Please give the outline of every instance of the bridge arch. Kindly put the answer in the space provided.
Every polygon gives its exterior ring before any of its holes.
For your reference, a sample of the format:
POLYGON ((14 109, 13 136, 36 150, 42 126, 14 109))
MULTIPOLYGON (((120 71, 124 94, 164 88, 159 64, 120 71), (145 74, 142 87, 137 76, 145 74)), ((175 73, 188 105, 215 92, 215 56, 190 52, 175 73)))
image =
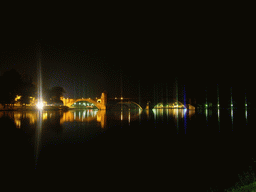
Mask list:
POLYGON ((130 102, 136 105, 141 109, 143 108, 137 103, 132 101, 131 101, 130 102))
POLYGON ((132 104, 133 104, 140 108, 141 110, 142 108, 138 103, 131 101, 125 101, 123 102, 119 102, 115 104, 115 106, 121 104, 126 105, 130 107, 131 105, 132 104))
POLYGON ((105 109, 106 108, 104 104, 103 106, 103 104, 92 99, 89 99, 84 98, 80 99, 77 99, 70 102, 66 104, 67 107, 71 107, 74 103, 81 101, 85 101, 91 103, 97 108, 100 109, 98 110, 105 109))
POLYGON ((95 99, 86 98, 81 98, 77 99, 67 98, 62 97, 60 98, 63 102, 64 106, 70 107, 75 103, 81 101, 85 101, 91 103, 100 110, 106 110, 107 100, 107 92, 105 91, 100 95, 102 96, 98 99, 93 100, 95 99))

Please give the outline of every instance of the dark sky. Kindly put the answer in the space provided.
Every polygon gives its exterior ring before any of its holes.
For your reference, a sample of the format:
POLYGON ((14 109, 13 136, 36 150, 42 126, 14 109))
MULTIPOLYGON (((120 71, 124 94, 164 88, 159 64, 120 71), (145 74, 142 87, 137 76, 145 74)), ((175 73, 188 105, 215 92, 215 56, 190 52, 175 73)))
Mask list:
POLYGON ((202 96, 206 87, 214 93, 217 83, 226 91, 232 87, 236 90, 247 89, 252 89, 254 78, 253 66, 255 62, 254 55, 255 50, 254 46, 255 40, 251 26, 248 21, 241 19, 239 16, 213 13, 208 14, 206 10, 204 13, 192 12, 175 14, 171 12, 151 9, 147 10, 136 9, 132 12, 121 10, 115 13, 94 14, 97 18, 93 16, 87 17, 79 14, 73 17, 69 14, 58 17, 41 19, 35 24, 22 24, 6 27, 2 37, 0 57, 0 74, 12 68, 16 69, 21 73, 26 73, 32 76, 36 83, 37 71, 36 64, 38 60, 38 54, 37 44, 41 45, 43 76, 44 85, 48 87, 61 86, 65 88, 67 97, 73 97, 74 94, 84 96, 99 97, 102 91, 106 90, 110 97, 121 96, 121 76, 124 97, 139 97, 139 84, 141 97, 153 98, 154 86, 161 91, 157 91, 160 95, 165 93, 166 89, 171 93, 177 76, 179 86, 185 86, 189 97, 202 96))

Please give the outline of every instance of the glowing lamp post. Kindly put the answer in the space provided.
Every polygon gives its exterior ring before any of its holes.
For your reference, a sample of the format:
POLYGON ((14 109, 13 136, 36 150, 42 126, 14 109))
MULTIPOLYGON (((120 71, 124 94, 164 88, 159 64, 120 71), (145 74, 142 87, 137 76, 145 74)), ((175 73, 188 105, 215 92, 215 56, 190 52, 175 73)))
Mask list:
POLYGON ((38 102, 36 106, 39 110, 42 110, 44 106, 43 103, 44 102, 38 102))

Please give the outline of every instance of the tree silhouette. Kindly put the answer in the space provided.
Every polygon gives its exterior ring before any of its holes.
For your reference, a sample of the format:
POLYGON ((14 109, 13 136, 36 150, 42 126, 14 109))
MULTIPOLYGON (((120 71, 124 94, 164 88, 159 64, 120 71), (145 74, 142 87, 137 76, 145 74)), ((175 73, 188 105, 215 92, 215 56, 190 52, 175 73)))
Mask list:
POLYGON ((30 103, 30 97, 35 96, 35 86, 32 82, 32 78, 28 76, 25 77, 27 78, 22 78, 21 75, 14 69, 9 70, 11 71, 7 71, 1 76, 0 77, 0 87, 1 91, 0 98, 0 102, 4 107, 5 109, 6 105, 10 104, 14 105, 16 96, 19 95, 21 96, 20 102, 25 105, 29 103, 30 103))
POLYGON ((57 86, 52 88, 51 89, 50 94, 51 92, 51 98, 53 103, 62 103, 62 101, 60 99, 61 95, 62 97, 65 92, 64 88, 62 87, 57 86))
POLYGON ((34 84, 32 82, 32 78, 27 79, 29 80, 23 80, 22 82, 20 94, 21 94, 21 98, 20 100, 21 104, 25 104, 25 105, 30 103, 31 99, 30 97, 35 97, 36 95, 36 88, 34 84))
POLYGON ((20 95, 21 91, 21 87, 22 83, 21 76, 15 69, 11 69, 11 70, 6 72, 1 76, 0 81, 0 87, 1 91, 0 98, 0 102, 5 108, 7 104, 14 104, 15 102, 16 95, 20 95))

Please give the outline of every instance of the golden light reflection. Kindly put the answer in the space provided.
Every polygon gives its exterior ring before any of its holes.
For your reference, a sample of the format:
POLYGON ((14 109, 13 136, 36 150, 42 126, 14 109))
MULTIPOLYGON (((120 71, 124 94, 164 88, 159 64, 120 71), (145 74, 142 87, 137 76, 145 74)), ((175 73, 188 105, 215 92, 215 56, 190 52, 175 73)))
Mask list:
POLYGON ((17 119, 14 120, 14 121, 16 125, 17 128, 20 128, 21 126, 21 120, 17 119))
POLYGON ((73 121, 81 122, 85 122, 96 121, 100 123, 101 123, 101 128, 104 128, 106 124, 106 111, 104 110, 85 110, 83 111, 70 111, 64 112, 60 120, 60 124, 62 124, 65 122, 75 122, 73 121))
POLYGON ((99 112, 98 110, 97 117, 97 122, 100 122, 101 124, 101 128, 104 128, 106 125, 106 121, 107 119, 106 114, 106 110, 100 110, 99 112))
POLYGON ((48 117, 48 113, 47 112, 43 112, 43 120, 46 120, 48 117))
MULTIPOLYGON (((44 111, 42 114, 42 121, 50 120, 53 119, 60 118, 60 124, 62 124, 65 122, 75 122, 73 121, 86 122, 95 121, 100 123, 102 128, 104 128, 106 124, 106 111, 104 110, 99 110, 101 111, 95 110, 86 110, 82 111, 70 111, 64 112, 58 111, 44 111)), ((16 111, 8 112, 2 111, 4 112, 0 112, 0 118, 6 116, 7 116, 14 120, 14 122, 17 128, 22 128, 20 127, 24 124, 22 123, 28 124, 28 123, 32 125, 36 124, 38 115, 38 113, 34 111, 16 111), (24 121, 24 119, 28 119, 28 121, 24 121)))
POLYGON ((195 110, 179 109, 153 109, 154 117, 156 120, 156 116, 163 116, 164 113, 165 115, 166 113, 167 117, 180 118, 184 118, 185 115, 188 115, 190 119, 195 113, 195 110))
POLYGON ((0 118, 6 116, 7 116, 14 120, 14 122, 17 128, 21 128, 22 123, 22 119, 27 119, 29 120, 29 124, 35 124, 36 120, 36 116, 37 117, 35 113, 31 112, 22 112, 16 111, 12 112, 8 112, 2 111, 4 112, 0 112, 0 118))
POLYGON ((147 119, 149 119, 149 110, 146 110, 147 119))
POLYGON ((128 117, 128 121, 130 125, 131 116, 131 113, 129 109, 128 117))
POLYGON ((83 121, 89 121, 96 120, 96 114, 92 111, 94 110, 85 110, 83 111, 70 111, 64 112, 60 120, 60 122, 61 124, 65 122, 83 121))

